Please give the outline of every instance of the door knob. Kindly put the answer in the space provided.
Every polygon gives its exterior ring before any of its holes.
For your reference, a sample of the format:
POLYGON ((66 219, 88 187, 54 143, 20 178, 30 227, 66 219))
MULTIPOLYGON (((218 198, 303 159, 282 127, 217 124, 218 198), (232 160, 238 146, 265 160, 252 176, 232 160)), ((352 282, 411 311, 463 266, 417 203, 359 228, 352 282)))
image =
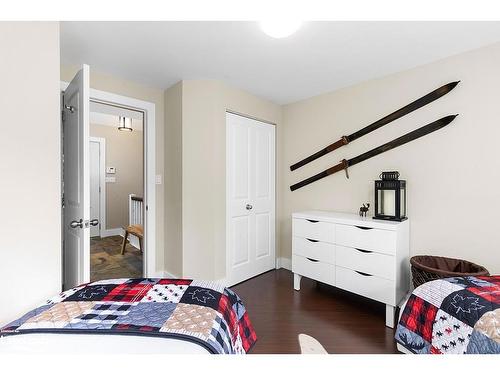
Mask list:
POLYGON ((248 204, 246 204, 246 209, 248 210, 250 210, 254 207, 252 205, 248 204))
POLYGON ((92 226, 97 226, 99 224, 99 220, 97 219, 94 219, 90 220, 89 224, 92 226))
POLYGON ((70 222, 70 226, 71 228, 75 228, 80 227, 78 228, 83 228, 83 220, 81 219, 78 221, 74 220, 70 222))

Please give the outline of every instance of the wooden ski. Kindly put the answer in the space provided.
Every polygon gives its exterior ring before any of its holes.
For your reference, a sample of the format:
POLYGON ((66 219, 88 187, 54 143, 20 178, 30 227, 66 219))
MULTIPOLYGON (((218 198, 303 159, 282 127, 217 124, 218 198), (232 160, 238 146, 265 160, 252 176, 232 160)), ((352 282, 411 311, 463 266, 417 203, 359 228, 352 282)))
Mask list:
POLYGON ((338 164, 315 175, 293 185, 289 188, 293 191, 305 186, 311 183, 338 172, 342 170, 346 170, 346 175, 348 178, 348 168, 354 165, 380 154, 402 145, 438 130, 449 124, 457 117, 458 115, 449 115, 431 123, 406 134, 387 143, 348 160, 344 159, 338 164))
POLYGON ((341 137, 341 139, 333 143, 321 150, 294 164, 290 168, 292 171, 317 159, 363 136, 381 127, 406 115, 432 102, 445 95, 458 85, 459 81, 451 82, 431 92, 394 112, 363 128, 350 135, 341 137))

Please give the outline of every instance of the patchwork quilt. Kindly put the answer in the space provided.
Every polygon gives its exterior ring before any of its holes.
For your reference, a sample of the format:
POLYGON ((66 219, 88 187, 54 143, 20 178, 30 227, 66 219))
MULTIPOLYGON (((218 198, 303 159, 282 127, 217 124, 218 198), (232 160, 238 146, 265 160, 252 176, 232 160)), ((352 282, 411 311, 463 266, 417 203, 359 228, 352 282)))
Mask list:
POLYGON ((490 276, 488 277, 459 277, 436 280, 428 282, 416 288, 410 297, 402 313, 395 335, 396 341, 412 352, 419 354, 482 354, 493 353, 500 354, 500 276, 490 276))
POLYGON ((234 292, 216 283, 196 280, 139 278, 141 279, 115 279, 98 281, 82 285, 66 291, 53 298, 49 299, 46 303, 0 329, 0 336, 35 332, 123 334, 159 336, 182 339, 199 343, 213 353, 228 354, 243 354, 248 352, 256 342, 257 338, 242 301, 234 292))

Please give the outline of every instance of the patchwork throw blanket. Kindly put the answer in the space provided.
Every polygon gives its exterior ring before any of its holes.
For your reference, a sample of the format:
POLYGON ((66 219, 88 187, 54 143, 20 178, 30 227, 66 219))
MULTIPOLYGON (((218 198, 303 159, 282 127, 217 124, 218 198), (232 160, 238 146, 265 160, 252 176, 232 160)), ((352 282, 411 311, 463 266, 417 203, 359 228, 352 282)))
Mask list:
POLYGON ((402 313, 395 335, 396 341, 412 352, 419 354, 478 354, 495 353, 500 354, 500 275, 489 277, 459 277, 437 280, 426 283, 415 289, 409 299, 402 313))
POLYGON ((212 353, 243 354, 249 351, 257 339, 242 301, 234 292, 215 283, 193 280, 169 279, 120 279, 104 280, 82 285, 62 293, 4 327, 0 331, 0 336, 6 335, 36 332, 122 334, 161 336, 197 342, 205 347, 212 353))

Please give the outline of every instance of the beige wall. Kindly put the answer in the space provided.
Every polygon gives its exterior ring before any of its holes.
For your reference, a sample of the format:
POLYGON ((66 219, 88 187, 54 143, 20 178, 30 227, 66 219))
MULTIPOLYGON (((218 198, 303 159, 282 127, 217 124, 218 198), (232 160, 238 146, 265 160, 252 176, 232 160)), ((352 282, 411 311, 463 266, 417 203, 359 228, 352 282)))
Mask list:
POLYGON ((500 182, 500 160, 498 149, 500 130, 498 119, 500 76, 500 44, 455 56, 434 63, 285 106, 283 113, 284 128, 283 141, 284 186, 281 192, 283 203, 281 233, 281 257, 291 258, 291 215, 295 210, 318 209, 356 212, 363 201, 373 203, 373 182, 383 170, 398 170, 408 182, 408 210, 411 221, 411 254, 435 254, 463 258, 483 264, 493 273, 500 273, 500 257, 499 252, 500 234, 497 225, 500 208, 499 186, 500 182), (374 121, 439 86, 454 80, 462 80, 461 84, 445 97, 292 173, 287 169, 290 165, 322 147, 374 121), (447 115, 457 113, 461 114, 451 125, 435 133, 352 167, 349 181, 342 172, 291 193, 289 185, 337 163, 341 158, 350 158, 414 129, 447 115))
POLYGON ((166 271, 171 275, 180 277, 183 273, 182 266, 183 262, 182 221, 182 86, 182 82, 179 83, 166 90, 165 95, 165 261, 164 266, 166 271))
POLYGON ((0 22, 0 80, 2 89, 0 93, 0 106, 2 114, 0 145, 0 171, 2 178, 0 185, 0 198, 2 210, 0 225, 2 236, 2 245, 0 249, 0 282, 3 286, 0 307, 0 326, 42 303, 50 296, 59 293, 61 286, 61 225, 60 162, 59 64, 59 26, 57 22, 0 22))
POLYGON ((108 125, 90 124, 90 136, 104 138, 106 145, 106 167, 116 167, 116 173, 105 175, 116 178, 116 182, 112 182, 106 183, 106 229, 112 229, 121 228, 128 225, 129 221, 128 214, 128 200, 129 194, 134 194, 143 197, 144 188, 143 173, 143 131, 137 130, 130 132, 126 132, 120 131, 116 128, 108 125))
MULTIPOLYGON (((225 116, 226 110, 230 110, 277 124, 277 138, 281 139, 281 107, 273 103, 257 97, 244 91, 232 88, 218 81, 204 80, 182 81, 182 197, 183 255, 183 276, 210 279, 225 278, 226 256, 225 244, 226 240, 226 195, 225 191, 226 165, 225 156, 226 148, 225 133, 226 121, 225 116)), ((281 187, 281 180, 278 174, 277 189, 281 187)), ((277 153, 282 151, 278 142, 277 153)), ((277 171, 282 168, 278 163, 277 171)))
MULTIPOLYGON (((94 71, 91 66, 90 73, 90 87, 96 89, 155 103, 156 147, 156 174, 164 175, 164 143, 165 139, 164 130, 164 90, 156 88, 144 86, 131 81, 101 73, 94 71)), ((164 230, 165 226, 164 217, 164 185, 156 185, 156 271, 163 271, 164 257, 164 230)), ((61 68, 61 80, 70 81, 79 68, 75 66, 63 66, 61 68)))

